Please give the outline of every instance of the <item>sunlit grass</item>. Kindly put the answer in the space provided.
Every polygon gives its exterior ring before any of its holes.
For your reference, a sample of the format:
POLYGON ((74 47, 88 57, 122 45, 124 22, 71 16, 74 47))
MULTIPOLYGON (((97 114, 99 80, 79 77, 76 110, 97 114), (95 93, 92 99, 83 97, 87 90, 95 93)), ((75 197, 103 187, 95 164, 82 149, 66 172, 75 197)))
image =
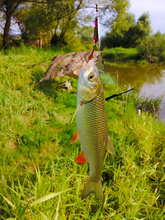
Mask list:
MULTIPOLYGON (((97 201, 93 194, 84 200, 80 200, 84 185, 88 178, 88 164, 81 167, 74 163, 74 159, 80 152, 80 144, 78 143, 71 145, 70 142, 76 129, 76 120, 71 124, 71 120, 76 108, 77 98, 76 94, 61 89, 57 90, 58 86, 66 80, 70 80, 74 91, 77 91, 77 79, 68 77, 62 78, 59 77, 40 84, 34 89, 32 89, 33 85, 40 79, 51 62, 45 63, 46 66, 36 66, 32 68, 31 65, 52 58, 57 52, 49 48, 41 50, 32 48, 12 48, 12 49, 0 55, 0 115, 1 119, 0 130, 0 219, 47 219, 120 219, 163 219, 165 200, 165 127, 163 123, 158 121, 146 114, 142 114, 141 119, 136 112, 135 103, 131 96, 128 96, 126 109, 122 109, 122 97, 118 100, 109 100, 106 104, 107 109, 108 127, 109 134, 113 141, 116 151, 116 156, 109 155, 106 151, 103 169, 102 178, 104 197, 104 202, 97 201)), ((105 91, 105 96, 107 97, 115 93, 116 87, 115 82, 107 75, 102 75, 102 80, 105 91)))
POLYGON ((116 61, 126 61, 133 62, 140 58, 139 57, 138 52, 136 48, 128 48, 116 47, 118 48, 104 49, 102 53, 104 58, 106 58, 116 61))

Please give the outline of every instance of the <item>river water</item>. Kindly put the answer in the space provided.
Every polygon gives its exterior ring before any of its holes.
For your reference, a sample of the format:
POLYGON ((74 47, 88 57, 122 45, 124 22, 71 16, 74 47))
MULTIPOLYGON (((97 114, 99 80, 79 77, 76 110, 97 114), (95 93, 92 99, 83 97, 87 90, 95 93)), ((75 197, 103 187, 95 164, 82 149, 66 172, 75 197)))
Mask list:
POLYGON ((106 60, 104 61, 105 65, 106 72, 110 74, 111 76, 118 84, 123 90, 123 91, 132 88, 134 88, 136 93, 141 96, 143 96, 147 98, 154 98, 158 97, 163 96, 163 97, 158 114, 159 121, 160 120, 164 120, 165 122, 165 66, 161 65, 139 65, 124 63, 119 63, 109 62, 106 60))

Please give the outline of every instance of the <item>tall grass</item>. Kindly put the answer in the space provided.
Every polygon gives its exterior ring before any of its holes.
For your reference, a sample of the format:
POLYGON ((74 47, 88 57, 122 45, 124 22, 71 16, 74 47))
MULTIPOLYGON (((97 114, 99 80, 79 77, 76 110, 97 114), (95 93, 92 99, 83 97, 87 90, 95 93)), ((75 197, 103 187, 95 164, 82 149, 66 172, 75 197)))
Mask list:
MULTIPOLYGON (((57 90, 58 86, 66 80, 70 80, 74 91, 77 91, 77 79, 68 77, 58 78, 40 84, 34 89, 32 89, 33 85, 41 78, 51 61, 44 66, 36 66, 32 68, 32 64, 41 62, 54 56, 56 51, 49 49, 34 49, 26 48, 13 48, 0 54, 0 115, 1 119, 0 130, 0 219, 7 219, 81 219, 163 219, 165 200, 165 128, 164 124, 147 115, 143 115, 141 119, 136 113, 136 109, 132 98, 128 96, 126 110, 122 115, 122 100, 111 100, 106 102, 109 134, 113 141, 116 151, 115 157, 106 153, 103 167, 102 178, 104 197, 104 202, 97 201, 93 194, 81 201, 80 198, 84 185, 88 178, 88 164, 81 167, 74 163, 74 159, 80 152, 80 144, 78 143, 71 145, 70 141, 76 129, 76 119, 71 125, 70 121, 75 111, 77 99, 76 94, 61 89, 57 90)), ((102 75, 102 80, 105 91, 105 96, 115 93, 116 88, 115 84, 108 75, 102 75)))

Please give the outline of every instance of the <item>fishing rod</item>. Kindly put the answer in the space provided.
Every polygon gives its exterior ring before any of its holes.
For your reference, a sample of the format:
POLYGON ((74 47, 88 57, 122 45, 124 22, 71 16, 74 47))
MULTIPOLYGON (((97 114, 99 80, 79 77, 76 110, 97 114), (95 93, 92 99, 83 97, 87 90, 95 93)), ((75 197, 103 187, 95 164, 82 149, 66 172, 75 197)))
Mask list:
MULTIPOLYGON (((115 94, 106 98, 105 97, 105 101, 109 101, 107 100, 117 97, 121 95, 129 92, 135 89, 133 88, 131 88, 131 89, 118 94, 115 94)), ((72 94, 77 94, 77 92, 72 92, 72 94)))
POLYGON ((127 93, 135 89, 133 88, 131 88, 131 89, 118 94, 115 94, 106 98, 105 97, 105 101, 109 101, 108 100, 116 97, 119 98, 117 97, 123 94, 127 93))

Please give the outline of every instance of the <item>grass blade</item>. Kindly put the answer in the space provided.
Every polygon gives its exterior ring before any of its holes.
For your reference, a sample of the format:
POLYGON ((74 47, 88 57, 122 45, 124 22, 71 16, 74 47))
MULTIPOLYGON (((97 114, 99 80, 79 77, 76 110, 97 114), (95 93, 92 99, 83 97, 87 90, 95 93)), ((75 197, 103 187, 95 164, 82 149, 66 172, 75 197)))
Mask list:
POLYGON ((51 220, 49 218, 40 211, 39 211, 42 216, 43 216, 45 220, 51 220))
POLYGON ((67 189, 67 190, 63 191, 56 193, 52 193, 37 200, 32 203, 32 205, 36 205, 46 201, 55 197, 63 193, 64 192, 68 191, 68 190, 72 190, 71 189, 67 189))
POLYGON ((55 220, 58 220, 58 216, 59 206, 60 200, 60 196, 59 194, 59 198, 56 210, 56 213, 55 220))
POLYGON ((7 203, 14 209, 16 209, 15 205, 8 199, 1 194, 4 199, 4 201, 5 199, 7 203))

